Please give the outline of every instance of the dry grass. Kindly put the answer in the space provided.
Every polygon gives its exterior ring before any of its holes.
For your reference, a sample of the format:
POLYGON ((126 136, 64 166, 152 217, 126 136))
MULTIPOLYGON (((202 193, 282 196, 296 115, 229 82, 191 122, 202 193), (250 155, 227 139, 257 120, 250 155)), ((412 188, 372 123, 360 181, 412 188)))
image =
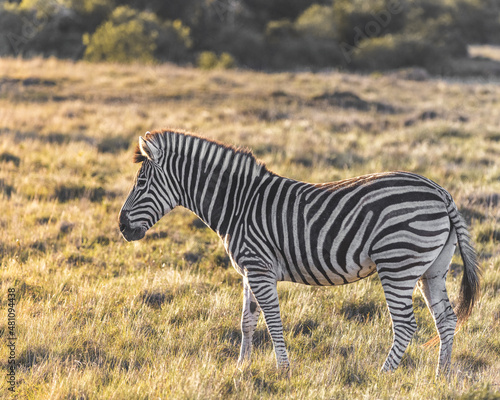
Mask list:
POLYGON ((468 52, 471 57, 485 57, 496 61, 500 61, 500 46, 488 45, 475 45, 473 46, 469 46, 468 52))
MULTIPOLYGON (((271 398, 498 398, 500 389, 500 128, 500 87, 490 82, 450 82, 434 79, 419 81, 404 80, 396 74, 364 76, 333 72, 268 74, 243 71, 203 72, 171 66, 117 66, 45 60, 3 59, 0 65, 0 200, 1 298, 0 328, 6 338, 8 288, 16 288, 19 302, 16 311, 17 399, 271 398), (419 327, 400 368, 393 374, 378 373, 391 343, 391 329, 380 283, 376 276, 346 287, 317 288, 288 284, 279 285, 286 339, 294 373, 289 381, 276 375, 271 342, 261 320, 256 337, 252 367, 242 372, 236 369, 240 338, 241 281, 228 262, 218 238, 187 211, 178 209, 158 223, 143 241, 131 244, 120 239, 116 217, 138 167, 130 162, 136 138, 145 131, 165 126, 187 129, 230 143, 248 147, 275 172, 302 180, 329 181, 376 171, 403 169, 422 173, 449 189, 471 226, 483 269, 482 296, 469 322, 457 336, 450 380, 433 378, 438 351, 420 348, 434 333, 433 323, 420 295, 415 293, 415 310, 419 327)), ((448 283, 452 299, 456 299, 461 273, 461 259, 456 255, 448 283)), ((7 370, 8 348, 0 350, 0 365, 7 370)), ((6 380, 2 379, 0 394, 9 399, 6 380)))

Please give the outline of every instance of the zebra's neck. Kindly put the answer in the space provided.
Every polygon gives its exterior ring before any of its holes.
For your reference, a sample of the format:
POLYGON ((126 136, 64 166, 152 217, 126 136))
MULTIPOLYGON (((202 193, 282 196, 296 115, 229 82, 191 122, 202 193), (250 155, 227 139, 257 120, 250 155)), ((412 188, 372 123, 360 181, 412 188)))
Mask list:
POLYGON ((181 205, 197 214, 204 222, 221 236, 228 234, 236 220, 246 208, 256 190, 264 179, 266 175, 270 174, 263 165, 259 164, 250 152, 235 149, 195 136, 180 134, 169 135, 170 142, 168 147, 170 152, 175 156, 181 192, 181 205))

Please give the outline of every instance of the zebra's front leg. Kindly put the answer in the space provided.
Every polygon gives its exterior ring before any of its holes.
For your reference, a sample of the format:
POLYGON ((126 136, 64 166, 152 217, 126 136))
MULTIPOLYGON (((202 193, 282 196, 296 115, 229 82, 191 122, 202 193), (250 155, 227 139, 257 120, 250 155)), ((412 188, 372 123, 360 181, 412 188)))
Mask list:
POLYGON ((272 339, 278 368, 282 372, 289 372, 290 366, 283 335, 283 328, 280 314, 280 310, 277 289, 277 282, 274 276, 266 276, 259 273, 254 276, 248 274, 248 284, 263 313, 268 330, 272 339))
POLYGON ((243 299, 243 307, 241 323, 242 336, 242 340, 240 354, 238 361, 238 366, 241 367, 245 362, 249 362, 250 360, 252 348, 252 339, 260 314, 260 308, 250 288, 247 278, 244 276, 243 299))

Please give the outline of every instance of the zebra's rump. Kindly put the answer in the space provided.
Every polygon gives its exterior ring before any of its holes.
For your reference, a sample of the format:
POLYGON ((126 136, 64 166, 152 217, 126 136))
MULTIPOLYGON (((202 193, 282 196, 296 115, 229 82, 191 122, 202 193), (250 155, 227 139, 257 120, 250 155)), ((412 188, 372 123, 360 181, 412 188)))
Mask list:
POLYGON ((450 230, 450 222, 446 207, 447 192, 435 183, 418 175, 400 172, 364 176, 326 184, 310 184, 277 177, 262 189, 254 206, 264 214, 252 231, 257 237, 251 239, 253 243, 268 241, 265 247, 273 251, 277 264, 281 266, 281 279, 294 281, 312 285, 334 285, 350 283, 363 278, 374 272, 375 266, 383 261, 389 268, 394 265, 395 273, 403 273, 402 266, 413 263, 423 263, 436 256, 435 252, 447 238, 450 230))

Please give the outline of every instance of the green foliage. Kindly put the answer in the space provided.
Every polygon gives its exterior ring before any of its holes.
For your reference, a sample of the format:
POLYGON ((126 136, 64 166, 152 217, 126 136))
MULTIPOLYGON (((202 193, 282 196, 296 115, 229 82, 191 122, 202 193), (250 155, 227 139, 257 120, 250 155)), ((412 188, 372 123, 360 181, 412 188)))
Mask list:
POLYGON ((412 9, 408 14, 408 23, 404 30, 405 35, 427 41, 445 56, 452 57, 465 56, 467 53, 466 43, 464 39, 463 33, 457 25, 456 20, 452 17, 450 9, 445 9, 437 8, 433 5, 428 8, 418 8, 412 9))
POLYGON ((64 3, 55 1, 35 0, 22 0, 19 4, 17 8, 21 11, 33 11, 33 10, 37 12, 37 16, 44 18, 48 16, 52 16, 58 13, 61 8, 66 8, 64 3))
POLYGON ((78 12, 83 14, 102 13, 110 13, 114 9, 115 5, 115 0, 65 0, 64 3, 70 8, 78 12))
POLYGON ((78 58, 82 49, 81 35, 80 27, 73 22, 76 16, 74 11, 57 2, 46 2, 41 0, 24 1, 18 5, 9 3, 0 4, 0 56, 19 55, 29 57, 39 54, 64 58, 78 58))
POLYGON ((431 68, 445 59, 445 55, 429 41, 425 41, 420 38, 416 38, 400 35, 387 35, 379 38, 368 39, 362 42, 360 46, 355 48, 349 47, 345 51, 351 51, 353 65, 357 68, 365 70, 379 70, 400 68, 414 66, 419 66, 431 68))
POLYGON ((353 0, 303 0, 253 1, 245 0, 234 2, 227 0, 174 0, 166 2, 159 0, 63 0, 59 1, 23 0, 18 4, 4 2, 0 6, 0 55, 32 56, 37 54, 93 61, 138 62, 150 63, 166 61, 197 64, 197 56, 206 50, 219 55, 227 52, 235 60, 226 65, 240 65, 252 68, 290 69, 295 67, 384 69, 407 65, 424 66, 434 71, 440 71, 454 59, 467 57, 467 45, 478 43, 500 43, 500 4, 494 0, 450 0, 442 3, 429 0, 377 0, 373 1, 353 0), (419 54, 424 51, 440 55, 434 59, 429 55, 415 64, 404 50, 391 52, 385 47, 393 39, 375 40, 389 35, 397 38, 395 47, 405 42, 419 54), (382 54, 375 54, 372 62, 367 58, 380 48, 382 54), (384 60, 383 54, 392 56, 392 61, 384 60), (359 62, 353 63, 354 48, 359 62), (367 48, 366 55, 361 54, 363 47, 367 48))
POLYGON ((192 40, 190 34, 190 28, 177 19, 173 21, 168 20, 161 24, 159 31, 159 34, 156 39, 156 47, 155 56, 158 60, 162 61, 185 62, 188 58, 189 50, 192 46, 192 40))
POLYGON ((70 9, 75 11, 82 19, 82 23, 88 32, 94 32, 97 27, 106 20, 115 8, 115 0, 65 0, 64 4, 70 9))
POLYGON ((294 26, 297 31, 304 35, 309 35, 319 38, 335 39, 336 31, 334 23, 334 12, 332 6, 323 6, 318 4, 314 4, 303 12, 296 20, 294 26))
POLYGON ((208 51, 203 51, 198 57, 197 62, 197 66, 202 69, 207 70, 218 68, 223 69, 230 69, 235 67, 236 65, 234 58, 228 53, 224 52, 218 57, 214 52, 208 51))
POLYGON ((268 22, 265 32, 265 34, 268 40, 274 41, 287 38, 289 37, 296 36, 296 33, 294 25, 290 20, 286 19, 280 19, 282 20, 270 21, 268 22))
POLYGON ((224 52, 219 56, 218 66, 223 69, 230 69, 235 67, 236 63, 234 59, 229 53, 224 52))
POLYGON ((208 51, 204 51, 199 55, 198 59, 197 64, 199 68, 207 70, 212 69, 216 67, 218 63, 218 60, 217 56, 214 52, 208 51))
POLYGON ((328 15, 320 20, 324 25, 314 25, 324 7, 319 8, 314 6, 309 9, 299 18, 298 22, 293 23, 288 20, 271 21, 267 24, 266 31, 266 50, 269 54, 269 64, 276 68, 282 68, 287 65, 297 67, 312 66, 325 67, 331 65, 342 65, 343 61, 339 46, 329 35, 334 35, 330 17, 328 15))
POLYGON ((351 1, 349 0, 338 0, 333 3, 333 16, 339 43, 346 43, 350 45, 358 45, 360 40, 382 36, 386 34, 398 32, 402 30, 406 24, 406 9, 403 2, 396 2, 389 0, 378 0, 374 2, 368 2, 360 0, 351 1))
POLYGON ((455 24, 461 33, 464 39, 468 43, 498 43, 500 36, 500 25, 499 21, 500 7, 500 3, 494 0, 463 0, 455 3, 452 13, 455 24))
POLYGON ((84 34, 84 43, 86 47, 84 58, 89 61, 108 61, 126 63, 134 62, 149 63, 159 60, 181 61, 187 50, 192 45, 189 28, 183 25, 180 20, 161 22, 154 13, 137 11, 126 6, 122 6, 115 9, 111 15, 109 20, 97 28, 96 32, 90 36, 89 34, 84 34))
POLYGON ((96 29, 94 34, 91 35, 85 34, 83 41, 86 46, 84 58, 89 61, 106 61, 126 63, 134 62, 151 63, 155 61, 154 52, 157 46, 155 41, 159 34, 159 22, 154 14, 145 12, 138 12, 126 6, 122 6, 115 9, 111 15, 110 19, 96 29))

